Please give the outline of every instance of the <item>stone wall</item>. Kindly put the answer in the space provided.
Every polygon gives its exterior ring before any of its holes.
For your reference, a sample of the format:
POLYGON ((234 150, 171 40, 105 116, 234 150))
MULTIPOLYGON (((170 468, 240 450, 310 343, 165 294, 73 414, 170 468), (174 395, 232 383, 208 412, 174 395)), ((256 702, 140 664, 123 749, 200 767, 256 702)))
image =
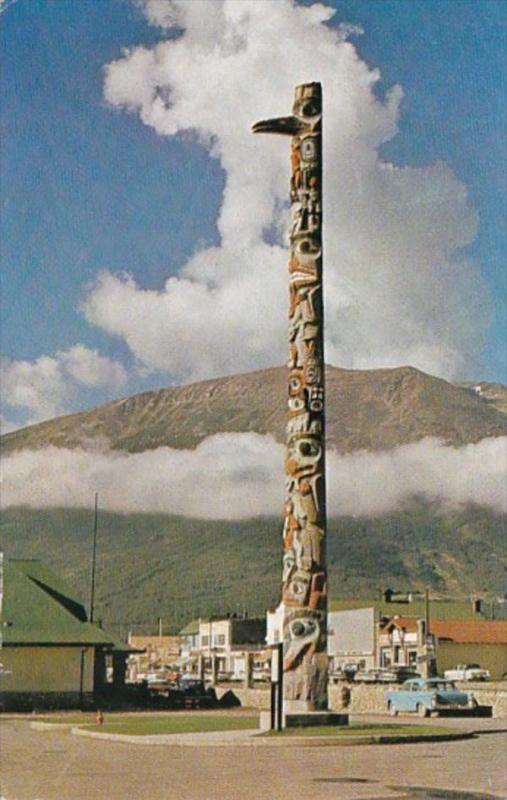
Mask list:
MULTIPOLYGON (((386 712, 384 696, 387 691, 399 688, 399 684, 373 683, 354 683, 340 682, 335 684, 330 684, 328 693, 330 710, 337 711, 346 711, 353 714, 380 714, 386 712)), ((473 692, 480 706, 491 706, 493 717, 500 718, 507 718, 507 685, 504 681, 500 683, 463 683, 457 685, 463 690, 473 692)), ((226 691, 232 691, 240 702, 242 706, 265 710, 269 709, 270 697, 270 689, 268 684, 263 684, 261 688, 255 688, 247 689, 237 684, 221 684, 216 687, 217 697, 223 696, 226 691)))
POLYGON ((384 697, 386 691, 397 688, 397 685, 381 683, 380 684, 374 683, 369 684, 340 682, 329 686, 329 704, 331 709, 336 710, 342 710, 346 708, 349 713, 363 713, 367 714, 384 713, 386 709, 384 697), (344 702, 344 696, 345 692, 349 692, 349 699, 348 703, 344 702))
POLYGON ((467 682, 461 682, 456 684, 459 688, 469 692, 473 692, 479 704, 479 705, 492 706, 493 717, 498 718, 507 718, 507 684, 504 680, 503 682, 479 682, 475 683, 467 682))
POLYGON ((261 688, 245 688, 240 684, 220 684, 214 687, 219 700, 227 691, 232 691, 241 704, 241 706, 263 710, 269 710, 270 706, 270 684, 263 684, 261 688))

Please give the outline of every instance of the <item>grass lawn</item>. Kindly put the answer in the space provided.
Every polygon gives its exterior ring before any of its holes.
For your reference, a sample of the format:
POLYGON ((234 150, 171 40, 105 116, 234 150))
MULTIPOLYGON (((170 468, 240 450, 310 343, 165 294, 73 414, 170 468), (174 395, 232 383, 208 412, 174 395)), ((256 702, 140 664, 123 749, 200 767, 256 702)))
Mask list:
POLYGON ((236 716, 192 714, 182 713, 167 715, 134 713, 130 714, 105 712, 103 725, 97 725, 95 713, 72 714, 37 717, 37 721, 55 724, 66 724, 74 726, 84 726, 101 732, 137 735, 183 733, 253 729, 258 727, 258 714, 236 716))
POLYGON ((372 724, 352 723, 347 726, 322 726, 290 728, 279 731, 270 731, 261 735, 270 736, 331 736, 340 738, 357 737, 402 736, 432 735, 438 737, 456 733, 456 729, 451 728, 437 727, 429 725, 399 724, 372 724))
POLYGON ((135 735, 191 733, 251 729, 258 729, 258 716, 209 716, 192 714, 182 715, 169 716, 150 716, 143 717, 139 716, 118 718, 110 721, 106 720, 103 725, 95 727, 102 732, 135 735))

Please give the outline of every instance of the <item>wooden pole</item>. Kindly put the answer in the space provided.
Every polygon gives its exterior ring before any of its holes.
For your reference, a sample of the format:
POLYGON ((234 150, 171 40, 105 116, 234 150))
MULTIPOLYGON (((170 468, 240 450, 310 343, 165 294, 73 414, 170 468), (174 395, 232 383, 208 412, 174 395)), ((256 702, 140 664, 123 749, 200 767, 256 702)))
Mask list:
POLYGON ((326 512, 324 387, 324 346, 322 214, 322 94, 320 82, 296 86, 292 116, 261 121, 252 126, 253 133, 271 133, 291 136, 291 175, 290 190, 291 212, 289 270, 289 363, 286 453, 286 498, 283 543, 284 548, 282 586, 284 661, 283 659, 284 713, 296 713, 327 709, 328 660, 327 655, 327 631, 326 512))
POLYGON ((98 492, 95 493, 94 512, 94 521, 92 547, 91 566, 90 589, 90 604, 89 619, 92 623, 94 619, 94 604, 95 582, 96 560, 96 546, 98 523, 98 492))

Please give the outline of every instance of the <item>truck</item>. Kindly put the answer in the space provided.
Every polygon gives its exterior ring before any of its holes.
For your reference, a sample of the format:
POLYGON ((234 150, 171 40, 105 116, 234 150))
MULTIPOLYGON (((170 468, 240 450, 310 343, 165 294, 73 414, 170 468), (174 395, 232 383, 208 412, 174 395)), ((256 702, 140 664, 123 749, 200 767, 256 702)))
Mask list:
POLYGON ((445 671, 444 674, 445 679, 455 681, 484 681, 489 680, 491 676, 489 671, 481 668, 479 664, 458 664, 455 668, 445 671))

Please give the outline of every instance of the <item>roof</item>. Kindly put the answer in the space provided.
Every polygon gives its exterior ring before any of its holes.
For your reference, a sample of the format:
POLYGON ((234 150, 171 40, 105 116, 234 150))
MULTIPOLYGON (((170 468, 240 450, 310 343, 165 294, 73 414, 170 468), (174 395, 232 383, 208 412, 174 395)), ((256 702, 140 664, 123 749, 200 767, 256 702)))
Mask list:
POLYGON ((179 635, 184 636, 197 635, 199 632, 199 626, 200 620, 196 619, 190 622, 180 631, 179 635))
POLYGON ((430 632, 435 635, 440 639, 444 639, 459 643, 480 644, 507 644, 507 621, 503 620, 498 621, 484 620, 432 620, 430 623, 430 632))
POLYGON ((129 639, 129 643, 132 647, 140 649, 151 647, 159 648, 160 647, 178 649, 181 643, 181 635, 167 635, 159 636, 155 634, 151 635, 134 634, 130 634, 129 639))
MULTIPOLYGON (((329 600, 329 611, 348 610, 373 607, 378 614, 391 618, 396 615, 403 617, 412 617, 425 618, 425 603, 424 599, 407 602, 389 602, 384 600, 374 599, 359 600, 355 599, 346 599, 342 600, 329 600)), ((460 601, 441 600, 431 599, 430 604, 430 616, 434 619, 442 620, 451 619, 476 619, 478 615, 473 609, 471 602, 466 600, 460 601)))
POLYGON ((381 628, 386 629, 392 627, 396 627, 403 630, 407 632, 418 632, 418 619, 414 617, 395 617, 388 620, 381 625, 381 628))
POLYGON ((100 645, 111 645, 115 640, 96 625, 88 622, 86 612, 74 589, 69 586, 41 562, 36 560, 23 560, 9 559, 4 562, 4 588, 1 627, 3 645, 100 645))

